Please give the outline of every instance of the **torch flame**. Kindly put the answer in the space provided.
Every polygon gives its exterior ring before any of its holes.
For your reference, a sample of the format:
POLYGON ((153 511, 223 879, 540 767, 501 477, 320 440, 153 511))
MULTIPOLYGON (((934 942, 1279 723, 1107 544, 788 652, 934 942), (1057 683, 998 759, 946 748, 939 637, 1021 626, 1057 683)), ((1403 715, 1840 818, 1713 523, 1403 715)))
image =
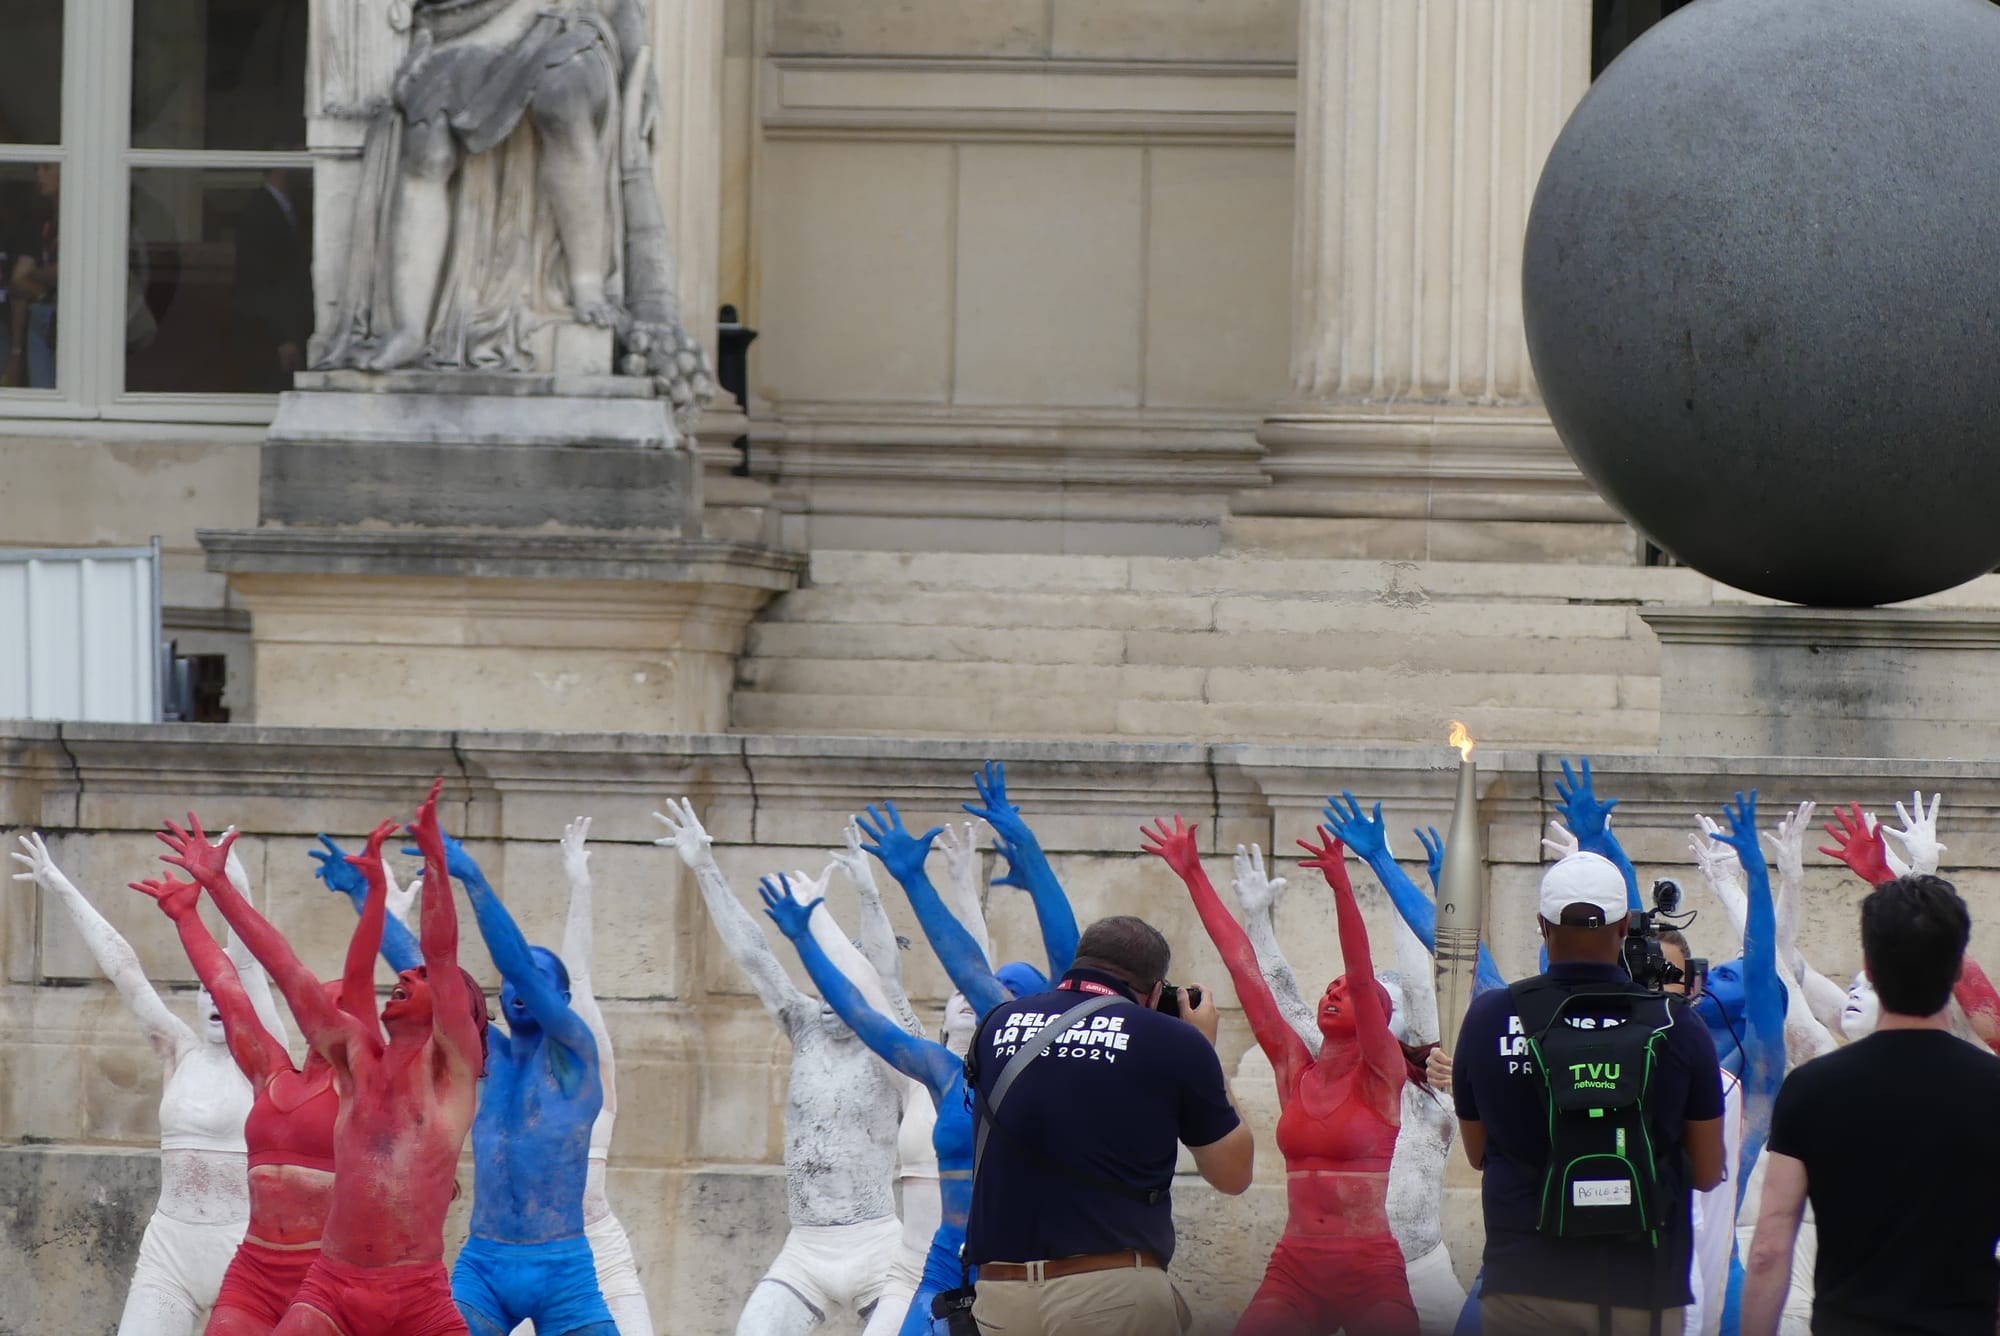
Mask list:
POLYGON ((1447 742, 1459 751, 1462 761, 1469 761, 1475 746, 1475 742, 1462 722, 1453 720, 1447 742))

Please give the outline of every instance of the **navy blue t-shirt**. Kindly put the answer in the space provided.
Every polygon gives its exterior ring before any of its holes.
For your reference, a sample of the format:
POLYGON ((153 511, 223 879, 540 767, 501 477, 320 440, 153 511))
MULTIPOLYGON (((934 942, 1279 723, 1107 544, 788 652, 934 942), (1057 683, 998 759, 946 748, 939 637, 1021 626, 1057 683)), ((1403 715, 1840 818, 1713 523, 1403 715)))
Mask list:
MULTIPOLYGON (((1482 1191, 1486 1231, 1484 1289, 1486 1293, 1513 1294, 1631 1308, 1672 1308, 1690 1304, 1691 1203, 1685 1154, 1665 1156, 1661 1184, 1670 1207, 1657 1249, 1643 1238, 1611 1236, 1559 1240, 1536 1232, 1549 1152, 1547 1117, 1526 1034, 1507 989, 1495 989, 1475 998, 1466 1012, 1453 1065, 1454 1095, 1459 1118, 1482 1123, 1488 1144, 1482 1191)), ((1679 1146, 1685 1123, 1722 1117, 1723 1101, 1717 1057, 1708 1030, 1690 1010, 1677 1004, 1646 1103, 1656 1145, 1679 1146)), ((1631 982, 1624 970, 1616 964, 1564 963, 1550 965, 1548 978, 1581 989, 1631 982)))
MULTIPOLYGON (((1138 1005, 1127 987, 1111 976, 1080 967, 1063 979, 1112 988, 1122 999, 1078 1023, 1023 1070, 996 1111, 998 1125, 1051 1158, 1142 1191, 1170 1188, 1181 1142, 1199 1148, 1232 1132, 1240 1120, 1228 1101, 1222 1069, 1214 1049, 1194 1025, 1138 1005)), ((989 1135, 976 1181, 967 1232, 967 1260, 1024 1262, 1143 1248, 1168 1261, 1175 1247, 1171 1200, 1165 1193, 1150 1204, 1080 1179, 1017 1147, 998 1129, 989 1135)), ((1094 993, 1062 988, 1009 1001, 987 1016, 974 1039, 978 1089, 988 1096, 1020 1044, 1094 993)))

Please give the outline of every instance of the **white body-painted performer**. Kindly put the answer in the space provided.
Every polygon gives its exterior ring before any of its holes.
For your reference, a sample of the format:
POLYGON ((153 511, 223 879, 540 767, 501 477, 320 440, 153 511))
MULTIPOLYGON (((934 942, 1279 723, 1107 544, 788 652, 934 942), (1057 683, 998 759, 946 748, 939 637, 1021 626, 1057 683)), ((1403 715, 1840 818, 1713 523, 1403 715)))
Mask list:
MULTIPOLYGON (((172 1012, 148 980, 133 950, 54 863, 40 834, 21 836, 24 852, 12 855, 29 869, 14 879, 33 882, 63 906, 97 964, 143 1028, 165 1071, 159 1114, 161 1134, 161 1191, 146 1228, 118 1328, 119 1336, 192 1336, 198 1320, 212 1305, 249 1222, 248 1164, 243 1127, 252 1105, 253 1091, 228 1050, 220 1013, 205 988, 198 993, 198 1031, 172 1012)), ((231 937, 227 950, 265 1028, 282 1041, 286 1036, 263 971, 231 937)), ((232 856, 228 874, 241 887, 241 867, 232 856)))
POLYGON ((793 986, 760 928, 729 887, 710 850, 710 838, 684 798, 655 816, 670 833, 657 844, 673 847, 693 874, 720 938, 794 1048, 785 1120, 785 1159, 790 1232, 779 1254, 751 1294, 736 1325, 737 1336, 804 1336, 836 1309, 866 1315, 881 1298, 903 1231, 894 1209, 893 1182, 903 1079, 871 1052, 833 1010, 793 986))
MULTIPOLYGON (((1467 1296, 1456 1277, 1441 1226, 1443 1179, 1457 1125, 1449 1098, 1449 1064, 1433 1060, 1428 1066, 1432 1088, 1406 1081, 1402 1091, 1402 1116, 1391 1161, 1386 1203, 1389 1225, 1403 1253, 1411 1296, 1423 1336, 1446 1336, 1453 1331, 1467 1296)), ((1238 845, 1234 863, 1234 887, 1243 911, 1243 923, 1264 976, 1287 1021, 1315 1055, 1323 1042, 1313 1008, 1306 1003, 1276 937, 1272 909, 1286 879, 1267 877, 1260 848, 1238 845)), ((1411 1046, 1435 1042, 1439 1030, 1432 957, 1398 914, 1391 917, 1397 970, 1375 973, 1391 997, 1390 1028, 1400 1043, 1411 1046)))

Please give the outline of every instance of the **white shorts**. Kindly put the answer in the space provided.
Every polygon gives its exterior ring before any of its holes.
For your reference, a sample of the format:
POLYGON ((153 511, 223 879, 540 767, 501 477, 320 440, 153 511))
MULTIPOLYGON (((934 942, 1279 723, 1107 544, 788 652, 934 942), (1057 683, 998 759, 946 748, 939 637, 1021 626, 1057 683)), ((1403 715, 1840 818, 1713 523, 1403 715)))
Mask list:
POLYGON ((586 1221, 584 1231, 593 1255, 600 1289, 606 1299, 644 1295, 629 1237, 615 1214, 608 1213, 594 1221, 586 1221))
POLYGON ((1407 1280, 1422 1336, 1449 1336, 1454 1331, 1467 1296, 1455 1275, 1447 1245, 1441 1242, 1420 1257, 1406 1261, 1407 1280))
POLYGON ((177 1220, 155 1211, 145 1229, 132 1278, 132 1288, 147 1287, 164 1293, 198 1314, 214 1305, 224 1276, 247 1230, 247 1221, 193 1223, 177 1220))
POLYGON ((782 1248, 759 1283, 776 1283, 790 1290, 823 1317, 839 1312, 857 1312, 877 1302, 883 1295, 902 1243, 902 1224, 894 1214, 873 1220, 838 1226, 793 1226, 782 1248))

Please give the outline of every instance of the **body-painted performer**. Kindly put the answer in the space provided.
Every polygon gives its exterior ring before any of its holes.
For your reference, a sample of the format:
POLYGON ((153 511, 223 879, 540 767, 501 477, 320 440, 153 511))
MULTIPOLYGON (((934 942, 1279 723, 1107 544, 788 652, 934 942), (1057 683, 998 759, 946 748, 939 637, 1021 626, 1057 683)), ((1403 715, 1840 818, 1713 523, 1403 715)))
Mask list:
MULTIPOLYGON (((23 852, 12 855, 29 869, 15 879, 32 882, 61 904, 99 967, 141 1025, 165 1072, 158 1117, 161 1131, 161 1191, 146 1228, 118 1328, 120 1336, 189 1336, 200 1314, 214 1305, 251 1218, 251 1200, 246 1174, 245 1121, 252 1109, 252 1086, 231 1055, 224 1010, 206 986, 197 997, 198 1031, 170 1010, 147 979, 134 951, 54 863, 40 834, 21 836, 23 852)), ((245 961, 245 983, 260 987, 261 972, 245 961)), ((278 1024, 266 1002, 267 1024, 278 1024)))
POLYGON ((273 927, 222 876, 221 850, 210 850, 197 826, 166 838, 177 854, 167 860, 193 875, 279 986, 314 1050, 332 1066, 340 1104, 335 1124, 335 1179, 320 1250, 276 1336, 468 1336, 443 1265, 443 1221, 456 1188, 457 1161, 473 1121, 485 1041, 485 1004, 477 985, 457 964, 457 922, 435 808, 441 780, 419 808, 410 828, 426 858, 419 919, 424 966, 401 972, 378 1021, 372 1009, 374 960, 380 946, 387 894, 379 851, 396 826, 387 822, 372 833, 359 863, 370 884, 367 905, 347 952, 338 1006, 273 927))
MULTIPOLYGON (((1344 791, 1338 801, 1329 799, 1324 810, 1327 828, 1375 874, 1400 915, 1427 952, 1435 953, 1435 900, 1423 893, 1402 869, 1391 852, 1379 802, 1374 805, 1372 817, 1366 814, 1351 792, 1344 791)), ((1484 940, 1479 941, 1474 994, 1506 986, 1484 940)))
MULTIPOLYGON (((470 1233, 452 1268, 452 1295, 474 1336, 504 1336, 517 1322, 530 1321, 547 1336, 617 1336, 617 1329, 597 1284, 595 1260, 584 1232, 583 1207, 592 1130, 603 1104, 597 1043, 590 1027, 572 1007, 570 974, 555 952, 529 944, 478 866, 458 841, 441 835, 446 871, 464 887, 490 954, 502 977, 501 1006, 507 1030, 489 1038, 488 1057, 472 1131, 475 1188, 470 1233)), ((426 898, 434 872, 426 862, 426 898)))
POLYGON ((833 1011, 794 987, 758 926, 730 888, 710 850, 711 839, 685 798, 654 815, 669 833, 655 843, 674 848, 693 874, 718 934, 793 1047, 785 1121, 787 1204, 791 1228, 784 1246, 754 1289, 738 1320, 737 1336, 803 1336, 837 1309, 866 1315, 880 1299, 902 1235, 891 1195, 902 1082, 833 1011))
MULTIPOLYGON (((1390 1227, 1402 1251, 1410 1292, 1423 1336, 1451 1333, 1468 1298, 1453 1269, 1441 1222, 1443 1179, 1457 1123, 1449 1101, 1450 1062, 1437 1048, 1438 1019, 1432 957, 1398 914, 1393 931, 1397 969, 1376 974, 1390 995, 1390 1027, 1411 1063, 1411 1077, 1402 1090, 1402 1115, 1389 1172, 1387 1206, 1390 1227), (1426 1064, 1419 1080, 1415 1063, 1426 1064)), ((1234 886, 1243 911, 1243 925, 1265 979, 1285 1019, 1316 1057, 1324 1043, 1318 1024, 1279 945, 1273 919, 1274 902, 1287 880, 1267 876, 1259 848, 1238 846, 1234 866, 1234 886)), ((1433 831, 1426 843, 1434 879, 1441 847, 1433 831)))
POLYGON ((1419 1327, 1406 1280, 1403 1254, 1389 1226, 1386 1194, 1409 1066, 1404 1052, 1389 1029, 1389 995, 1374 976, 1366 929, 1344 867, 1343 846, 1327 832, 1319 846, 1301 842, 1311 855, 1305 865, 1321 869, 1335 898, 1337 927, 1347 973, 1327 987, 1318 1011, 1323 1044, 1317 1058, 1286 1022, 1262 976, 1249 939, 1221 902, 1202 867, 1194 831, 1177 817, 1170 828, 1163 819, 1146 831, 1145 850, 1162 858, 1181 877, 1229 972, 1253 1032, 1275 1068, 1281 1108, 1277 1141, 1287 1165, 1289 1207, 1286 1228, 1270 1260, 1264 1279, 1235 1329, 1239 1336, 1312 1336, 1342 1328, 1352 1336, 1416 1333, 1419 1327))

